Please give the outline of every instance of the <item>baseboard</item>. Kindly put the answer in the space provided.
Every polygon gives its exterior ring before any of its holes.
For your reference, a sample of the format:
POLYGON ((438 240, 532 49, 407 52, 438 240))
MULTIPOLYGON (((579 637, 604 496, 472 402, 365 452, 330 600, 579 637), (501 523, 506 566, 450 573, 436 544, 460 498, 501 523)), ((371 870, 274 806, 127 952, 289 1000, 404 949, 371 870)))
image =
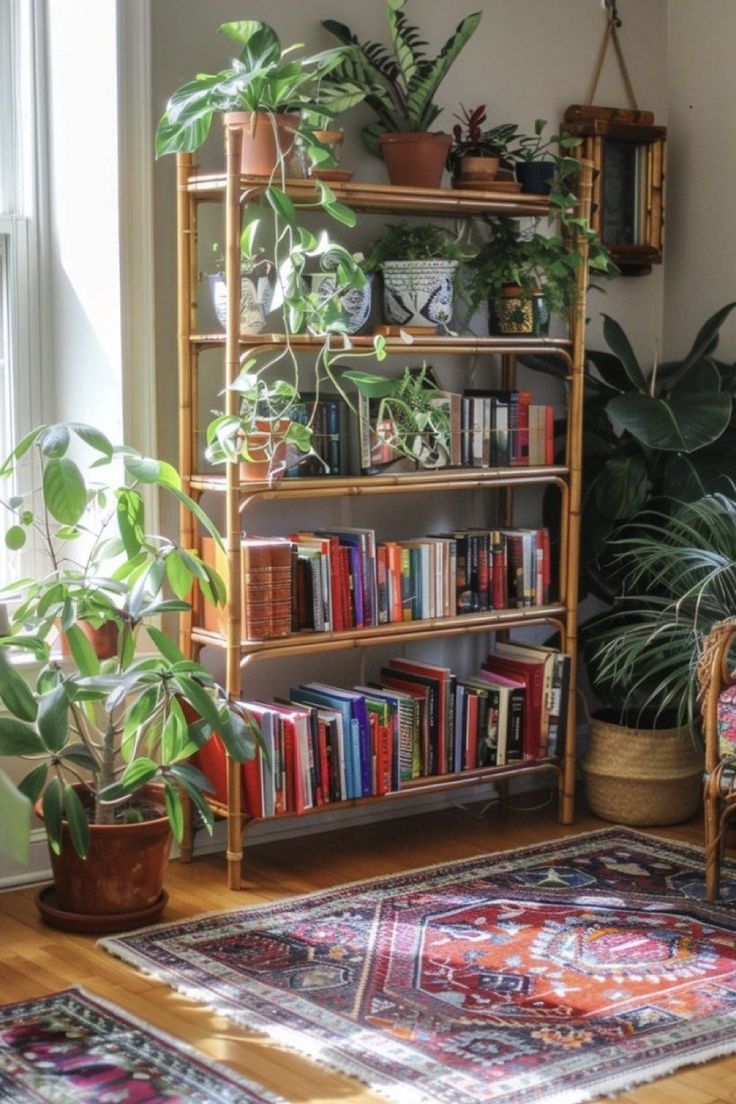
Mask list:
POLYGON ((46 881, 52 878, 45 830, 40 826, 32 831, 29 852, 29 860, 27 865, 19 865, 4 855, 0 857, 0 892, 9 890, 24 885, 46 881))

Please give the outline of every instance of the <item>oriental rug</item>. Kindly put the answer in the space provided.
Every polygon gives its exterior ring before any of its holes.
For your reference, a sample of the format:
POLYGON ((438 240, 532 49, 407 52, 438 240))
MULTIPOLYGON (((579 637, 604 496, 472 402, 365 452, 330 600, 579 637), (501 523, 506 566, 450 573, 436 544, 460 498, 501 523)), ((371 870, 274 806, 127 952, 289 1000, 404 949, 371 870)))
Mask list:
POLYGON ((228 1069, 166 1035, 130 1017, 126 1012, 76 987, 37 999, 0 1006, 0 1101, 15 1104, 286 1104, 228 1069))
POLYGON ((736 1051, 736 864, 725 864, 722 904, 704 904, 702 850, 615 828, 526 848, 370 880, 269 905, 232 910, 103 940, 103 947, 185 994, 323 1064, 353 1076, 397 1104, 574 1104, 660 1077, 683 1065, 736 1051))

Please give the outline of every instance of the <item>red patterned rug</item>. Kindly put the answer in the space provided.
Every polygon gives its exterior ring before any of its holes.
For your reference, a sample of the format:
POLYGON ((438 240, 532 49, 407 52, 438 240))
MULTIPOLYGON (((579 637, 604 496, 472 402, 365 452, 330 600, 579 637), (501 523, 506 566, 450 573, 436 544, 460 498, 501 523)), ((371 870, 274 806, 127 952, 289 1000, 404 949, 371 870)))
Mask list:
POLYGON ((123 1010, 76 988, 28 1001, 0 1006, 0 1101, 15 1104, 286 1104, 281 1098, 274 1097, 203 1054, 128 1016, 123 1010))
POLYGON ((299 1052, 358 1079, 397 1104, 574 1104, 660 1077, 681 1066, 736 1051, 736 908, 736 866, 727 866, 723 880, 724 904, 704 905, 702 851, 622 829, 609 829, 536 846, 344 886, 271 905, 229 911, 101 941, 106 949, 193 998, 299 1052))

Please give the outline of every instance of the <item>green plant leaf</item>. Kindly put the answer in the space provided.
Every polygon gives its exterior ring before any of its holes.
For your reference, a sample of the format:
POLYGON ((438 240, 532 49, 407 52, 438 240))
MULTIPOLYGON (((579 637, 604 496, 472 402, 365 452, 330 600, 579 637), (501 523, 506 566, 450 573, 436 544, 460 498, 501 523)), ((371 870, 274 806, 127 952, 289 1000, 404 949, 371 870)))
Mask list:
POLYGON ((24 865, 28 863, 31 831, 31 818, 32 806, 30 801, 20 788, 14 785, 4 771, 0 770, 0 849, 17 862, 24 865))
POLYGON ((187 794, 200 814, 207 832, 211 835, 214 827, 214 818, 209 805, 202 795, 202 791, 213 792, 212 786, 208 779, 197 770, 185 764, 177 764, 171 767, 169 774, 174 777, 187 794))
POLYGON ((171 638, 163 632, 154 626, 148 625, 146 629, 154 644, 163 657, 170 663, 174 663, 183 662, 185 658, 179 649, 171 638))
POLYGON ((99 674, 100 668, 100 662, 90 642, 78 625, 71 625, 66 631, 65 635, 74 661, 78 669, 83 676, 93 676, 99 674))
POLYGON ((49 458, 65 456, 69 445, 70 437, 69 429, 63 423, 59 423, 46 427, 40 434, 38 440, 39 447, 42 453, 49 458))
POLYGON ((45 751, 45 746, 38 733, 26 723, 13 718, 6 718, 0 717, 0 755, 9 757, 42 755, 45 751))
POLYGON ((614 457, 607 461, 595 483, 596 502, 599 510, 607 517, 617 520, 633 517, 644 506, 651 488, 645 461, 639 455, 638 456, 614 457))
POLYGON ((83 477, 77 465, 67 457, 58 458, 54 457, 49 460, 45 467, 43 475, 43 489, 44 501, 51 515, 62 524, 75 525, 85 512, 87 501, 87 488, 83 477))
POLYGON ((715 349, 718 343, 720 329, 724 322, 736 306, 736 302, 731 302, 718 310, 705 322, 699 331, 688 354, 682 363, 683 368, 686 372, 691 366, 712 353, 715 349))
POLYGON ((270 185, 266 190, 266 198, 275 213, 286 221, 291 226, 295 225, 296 221, 296 212, 293 202, 283 190, 270 185))
POLYGON ((77 436, 86 444, 109 459, 113 457, 113 448, 108 438, 99 430, 94 427, 81 423, 70 423, 70 427, 77 436))
POLYGON ((121 778, 121 785, 125 791, 131 793, 141 788, 153 779, 159 770, 158 764, 148 757, 140 756, 128 764, 121 778))
POLYGON ((153 458, 137 455, 125 454, 123 458, 126 471, 129 476, 138 482, 146 484, 153 484, 159 481, 161 474, 161 466, 159 461, 153 458))
POLYGON ((604 313, 604 338, 612 351, 621 363, 631 384, 635 388, 640 391, 646 393, 647 389, 647 384, 627 336, 617 321, 604 313))
POLYGON ((229 754, 238 762, 243 762, 254 758, 257 741, 257 735, 260 731, 251 718, 247 721, 234 711, 230 711, 229 724, 220 723, 216 730, 220 736, 229 754))
POLYGON ((46 830, 50 848, 55 854, 59 854, 61 850, 61 838, 63 807, 63 792, 62 785, 58 777, 52 777, 44 791, 42 804, 44 824, 46 830))
POLYGON ((47 749, 52 753, 60 751, 66 741, 68 733, 68 716, 69 702, 64 684, 60 684, 40 696, 38 706, 37 727, 47 749))
POLYGON ((733 493, 732 473, 736 472, 736 431, 728 429, 714 444, 687 454, 673 454, 668 457, 664 469, 662 483, 663 493, 678 501, 693 502, 707 495, 718 492, 726 494, 733 493))
POLYGON ((60 751, 59 756, 62 761, 71 763, 85 770, 95 773, 99 770, 99 763, 84 744, 76 743, 67 746, 60 751))
POLYGON ((45 785, 49 769, 48 764, 43 763, 30 771, 18 785, 19 791, 30 801, 32 805, 39 799, 45 785))
POLYGON ((125 552, 129 558, 136 556, 141 549, 145 536, 145 509, 142 497, 138 491, 128 488, 119 488, 116 493, 117 498, 116 517, 125 552))
POLYGON ((343 378, 348 380, 355 385, 358 390, 369 398, 383 398, 395 394, 397 389, 397 381, 392 379, 357 370, 349 370, 343 373, 343 378))
POLYGON ((677 392, 667 401, 636 393, 621 395, 609 401, 606 411, 636 438, 650 448, 688 453, 712 443, 719 438, 729 424, 731 413, 731 396, 723 393, 710 394, 677 392))
POLYGON ((167 579, 173 591, 179 599, 185 600, 191 592, 192 586, 192 576, 186 564, 176 548, 173 548, 166 557, 165 566, 167 579))
POLYGON ((180 793, 177 788, 167 779, 164 780, 164 795, 165 805, 174 838, 178 844, 182 843, 184 830, 184 816, 180 793))
POLYGON ((21 526, 13 525, 6 530, 5 535, 5 544, 9 550, 16 551, 22 548, 26 542, 26 532, 21 526))
POLYGON ((82 803, 75 789, 70 785, 65 785, 63 792, 63 805, 73 846, 78 855, 82 858, 86 858, 89 852, 90 840, 90 834, 89 823, 82 803))
POLYGON ((34 722, 37 714, 37 706, 35 698, 22 676, 16 671, 8 661, 2 648, 0 648, 0 697, 7 708, 15 717, 23 721, 34 722))
POLYGON ((340 223, 351 228, 356 225, 356 216, 354 211, 345 204, 336 201, 325 206, 325 210, 328 215, 340 223))
POLYGON ((0 477, 4 478, 11 473, 15 466, 15 462, 23 457, 29 450, 46 427, 42 425, 34 429, 25 435, 3 462, 2 468, 0 468, 0 477))

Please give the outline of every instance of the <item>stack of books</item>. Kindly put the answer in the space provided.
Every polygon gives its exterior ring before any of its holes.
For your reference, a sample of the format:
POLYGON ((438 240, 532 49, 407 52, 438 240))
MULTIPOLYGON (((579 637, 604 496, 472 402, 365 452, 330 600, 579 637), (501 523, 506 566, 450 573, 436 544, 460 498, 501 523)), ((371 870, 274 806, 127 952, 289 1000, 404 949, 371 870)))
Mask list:
MULTIPOLYGON (((318 682, 303 683, 291 688, 288 701, 245 701, 241 705, 260 725, 265 752, 243 766, 246 813, 258 817, 302 812, 319 806, 396 791, 422 777, 457 774, 562 756, 565 742, 570 663, 567 655, 545 646, 498 642, 475 677, 459 677, 447 667, 397 657, 382 667, 376 682, 345 689, 318 682)), ((199 751, 199 762, 219 791, 225 784, 222 749, 209 744, 199 751)))

